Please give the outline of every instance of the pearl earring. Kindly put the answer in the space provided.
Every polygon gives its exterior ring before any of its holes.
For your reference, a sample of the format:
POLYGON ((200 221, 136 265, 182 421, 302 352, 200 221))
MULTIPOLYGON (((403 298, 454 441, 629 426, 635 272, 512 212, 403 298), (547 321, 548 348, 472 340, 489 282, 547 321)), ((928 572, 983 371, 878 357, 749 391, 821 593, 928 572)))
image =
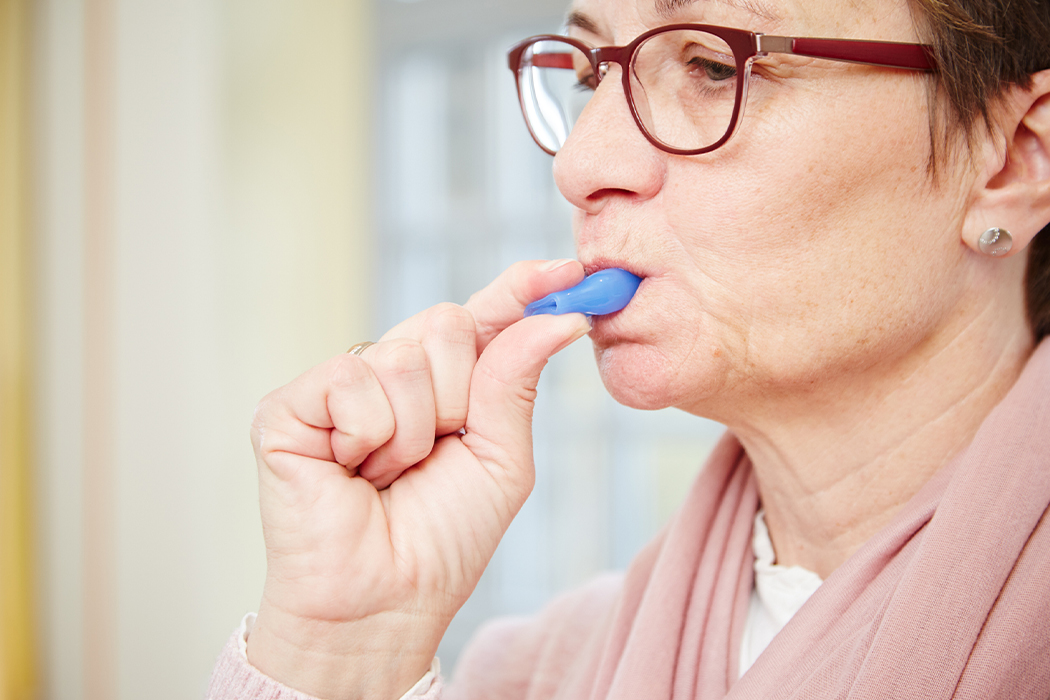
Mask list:
POLYGON ((985 231, 979 238, 979 247, 982 253, 994 257, 1000 257, 1005 255, 1010 252, 1013 243, 1011 234, 1006 230, 998 227, 993 227, 985 231))

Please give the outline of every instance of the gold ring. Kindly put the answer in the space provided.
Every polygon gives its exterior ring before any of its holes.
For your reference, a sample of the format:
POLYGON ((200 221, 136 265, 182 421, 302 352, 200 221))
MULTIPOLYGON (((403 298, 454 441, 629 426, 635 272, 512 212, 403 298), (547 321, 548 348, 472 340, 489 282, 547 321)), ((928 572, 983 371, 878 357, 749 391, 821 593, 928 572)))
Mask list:
POLYGON ((348 349, 347 353, 355 355, 360 356, 363 351, 368 347, 376 343, 369 341, 365 341, 356 344, 352 346, 348 349))

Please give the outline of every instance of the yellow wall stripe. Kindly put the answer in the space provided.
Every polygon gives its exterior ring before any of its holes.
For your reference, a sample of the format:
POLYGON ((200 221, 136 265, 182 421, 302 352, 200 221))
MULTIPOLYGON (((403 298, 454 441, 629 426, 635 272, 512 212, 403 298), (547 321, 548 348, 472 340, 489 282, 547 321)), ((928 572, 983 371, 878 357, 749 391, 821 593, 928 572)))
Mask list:
POLYGON ((7 700, 30 700, 35 687, 30 489, 29 415, 30 411, 29 294, 28 87, 28 0, 0 0, 0 698, 7 700))

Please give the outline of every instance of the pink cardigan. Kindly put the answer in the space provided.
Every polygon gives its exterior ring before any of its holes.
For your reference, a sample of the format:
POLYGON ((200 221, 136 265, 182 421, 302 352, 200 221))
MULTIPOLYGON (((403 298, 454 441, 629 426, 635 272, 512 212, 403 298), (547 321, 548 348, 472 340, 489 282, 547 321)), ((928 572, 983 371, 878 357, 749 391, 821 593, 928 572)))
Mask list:
MULTIPOLYGON (((534 619, 493 623, 484 628, 461 658, 455 681, 446 688, 438 678, 424 697, 472 700, 686 700, 810 698, 1041 698, 1050 698, 1050 388, 1050 340, 1037 348, 1017 384, 985 421, 971 444, 909 501, 896 518, 827 579, 741 679, 737 679, 738 654, 752 583, 751 527, 759 500, 749 460, 732 434, 722 438, 679 512, 661 535, 640 554, 623 577, 605 577, 560 598, 534 619)), ((231 638, 214 671, 209 699, 315 700, 263 676, 246 662, 231 638)))

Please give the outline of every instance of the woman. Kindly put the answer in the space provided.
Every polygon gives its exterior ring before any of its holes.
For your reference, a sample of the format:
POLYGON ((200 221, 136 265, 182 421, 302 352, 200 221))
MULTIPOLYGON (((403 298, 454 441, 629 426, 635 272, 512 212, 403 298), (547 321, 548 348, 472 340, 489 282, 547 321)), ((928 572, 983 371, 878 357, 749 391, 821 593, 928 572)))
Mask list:
POLYGON ((512 51, 529 128, 554 158, 556 184, 574 206, 578 261, 520 263, 460 307, 439 305, 307 373, 261 401, 253 426, 269 567, 262 606, 253 627, 234 636, 215 670, 211 697, 351 698, 446 697, 495 698, 1045 697, 1050 693, 1050 435, 1050 285, 1050 150, 1050 4, 1044 0, 860 0, 577 0, 568 18, 570 42, 536 40, 512 51), (537 379, 548 356, 589 333, 604 382, 617 401, 643 409, 675 406, 729 426, 677 517, 622 578, 605 578, 556 602, 534 621, 492 625, 464 655, 455 682, 444 688, 432 662, 439 640, 532 487, 531 412, 537 379), (644 280, 625 310, 589 322, 579 314, 521 318, 524 305, 604 267, 624 267, 644 280), (548 72, 569 69, 590 97, 574 124, 571 104, 551 112, 560 97, 548 72), (809 36, 883 42, 810 41, 809 36), (590 54, 589 46, 629 46, 590 54))

